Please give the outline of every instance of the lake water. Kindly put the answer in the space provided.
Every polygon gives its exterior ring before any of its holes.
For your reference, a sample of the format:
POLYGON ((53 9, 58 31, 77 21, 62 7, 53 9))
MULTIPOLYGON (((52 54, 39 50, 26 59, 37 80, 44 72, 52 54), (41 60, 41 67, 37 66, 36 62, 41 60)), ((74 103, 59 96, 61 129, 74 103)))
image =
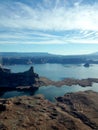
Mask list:
MULTIPOLYGON (((92 65, 89 67, 88 68, 83 66, 84 65, 79 64, 81 65, 72 65, 66 64, 68 65, 64 64, 34 64, 33 67, 34 65, 34 71, 40 75, 41 76, 43 76, 53 80, 61 80, 68 77, 71 78, 81 79, 90 78, 98 78, 98 65, 92 65)), ((13 65, 11 66, 6 66, 6 67, 11 69, 13 73, 14 72, 22 72, 28 70, 32 65, 13 65)))
MULTIPOLYGON (((91 65, 91 66, 87 68, 82 65, 73 65, 51 64, 35 64, 34 67, 35 72, 37 73, 41 76, 43 76, 56 81, 59 80, 61 80, 68 77, 71 78, 81 79, 90 78, 98 78, 98 65, 91 65)), ((47 86, 40 87, 37 91, 33 93, 34 92, 22 92, 16 91, 6 92, 2 94, 1 93, 1 97, 6 98, 17 96, 25 95, 29 95, 42 94, 46 97, 45 98, 49 99, 50 101, 54 101, 55 99, 55 97, 62 96, 66 93, 73 92, 83 91, 90 90, 97 91, 98 93, 98 84, 94 83, 93 86, 94 87, 82 87, 78 85, 72 86, 65 86, 59 87, 51 86, 45 87, 47 86)), ((13 73, 14 72, 22 72, 29 69, 31 65, 14 65, 12 66, 6 66, 6 67, 11 69, 13 73)))

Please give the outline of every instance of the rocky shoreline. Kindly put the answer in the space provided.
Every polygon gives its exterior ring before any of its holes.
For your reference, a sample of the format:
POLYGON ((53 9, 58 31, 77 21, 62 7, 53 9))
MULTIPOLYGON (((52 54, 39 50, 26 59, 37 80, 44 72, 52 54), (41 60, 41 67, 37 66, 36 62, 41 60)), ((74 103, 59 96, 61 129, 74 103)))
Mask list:
MULTIPOLYGON (((0 99, 0 130, 52 130, 98 130, 98 103, 97 101, 98 97, 98 93, 96 92, 91 91, 87 91, 85 92, 81 92, 65 94, 63 97, 58 97, 57 96, 55 104, 45 99, 42 95, 30 96, 25 96, 17 97, 6 99, 0 99)), ((45 86, 53 85, 59 87, 60 87, 64 85, 72 86, 73 85, 79 85, 83 87, 90 86, 92 86, 93 82, 98 83, 98 79, 96 78, 81 79, 81 80, 77 79, 73 79, 67 78, 61 81, 53 81, 47 78, 43 77, 39 77, 38 74, 34 73, 33 67, 32 66, 29 70, 22 73, 11 73, 9 70, 0 68, 0 92, 3 91, 10 91, 15 90, 24 91, 37 91, 35 90, 40 88, 38 87, 45 86)))
POLYGON ((75 85, 80 85, 82 87, 92 86, 93 83, 98 83, 98 78, 94 78, 80 79, 66 78, 60 81, 53 81, 45 77, 39 77, 39 86, 45 86, 54 85, 52 86, 60 87, 66 85, 70 86, 75 85))
POLYGON ((91 86, 91 88, 93 83, 98 83, 98 78, 94 78, 80 79, 66 78, 60 81, 54 81, 49 79, 45 77, 39 77, 39 75, 34 72, 34 68, 32 66, 30 69, 24 72, 18 73, 10 73, 12 72, 8 69, 2 68, 0 68, 0 91, 12 91, 14 90, 23 91, 21 90, 25 91, 29 91, 27 90, 32 91, 30 90, 34 91, 38 89, 39 89, 39 87, 52 85, 58 87, 64 86, 65 85, 70 86, 75 85, 79 85, 83 87, 91 86))
POLYGON ((98 103, 97 101, 98 97, 98 93, 91 91, 87 91, 85 92, 81 92, 65 94, 63 97, 57 97, 56 100, 58 100, 54 103, 52 103, 47 100, 41 95, 32 96, 28 96, 16 97, 8 99, 0 99, 0 130, 14 130, 12 129, 21 130, 98 130, 98 103))

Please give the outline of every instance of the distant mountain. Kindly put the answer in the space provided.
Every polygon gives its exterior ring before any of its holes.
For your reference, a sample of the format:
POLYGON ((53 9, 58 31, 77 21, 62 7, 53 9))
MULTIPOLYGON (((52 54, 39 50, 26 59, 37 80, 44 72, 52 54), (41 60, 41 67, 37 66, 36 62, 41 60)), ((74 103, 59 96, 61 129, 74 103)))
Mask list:
POLYGON ((85 55, 63 55, 57 54, 59 55, 55 54, 51 54, 46 52, 0 52, 0 56, 3 57, 7 57, 11 58, 16 57, 60 57, 73 58, 78 58, 86 56, 89 56, 84 54, 85 55))
POLYGON ((52 54, 41 52, 0 52, 0 56, 5 57, 30 57, 37 56, 35 57, 42 56, 51 56, 52 54))
POLYGON ((0 52, 0 63, 4 65, 8 65, 21 64, 37 64, 52 63, 70 64, 83 64, 87 63, 92 64, 98 64, 98 52, 92 54, 82 55, 60 55, 52 54, 41 52, 29 52, 31 53, 24 52, 20 53, 22 52, 0 52))
POLYGON ((96 52, 89 54, 85 55, 87 54, 79 55, 61 55, 57 54, 59 55, 53 54, 52 54, 45 52, 0 52, 0 56, 3 57, 49 57, 47 56, 51 57, 49 56, 54 57, 63 57, 70 58, 74 58, 87 57, 94 56, 98 55, 98 52, 96 52))

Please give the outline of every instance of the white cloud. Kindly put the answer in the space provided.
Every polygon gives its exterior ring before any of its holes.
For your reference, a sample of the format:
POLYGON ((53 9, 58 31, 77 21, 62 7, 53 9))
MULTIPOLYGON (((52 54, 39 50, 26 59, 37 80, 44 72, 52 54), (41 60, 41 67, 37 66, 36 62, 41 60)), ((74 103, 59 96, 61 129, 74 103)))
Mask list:
POLYGON ((7 33, 9 32, 5 33, 7 32, 0 34, 0 38, 35 38, 33 37, 38 38, 44 38, 42 39, 47 38, 53 39, 52 38, 54 39, 55 37, 56 39, 61 37, 60 36, 49 34, 45 32, 46 33, 42 32, 33 31, 31 32, 27 32, 23 31, 19 32, 12 32, 14 31, 11 32, 7 33))
POLYGON ((98 44, 98 40, 94 40, 88 39, 87 40, 83 39, 84 40, 79 39, 77 40, 72 40, 68 41, 71 43, 82 44, 98 44))
POLYGON ((38 41, 35 41, 27 39, 27 40, 22 41, 24 40, 20 41, 22 40, 16 41, 17 40, 7 41, 0 40, 0 44, 39 44, 37 45, 42 44, 46 44, 44 45, 49 44, 57 44, 55 45, 60 44, 67 44, 62 40, 56 40, 58 39, 54 40, 46 40, 40 41, 42 40, 38 41))
POLYGON ((93 7, 89 5, 90 6, 79 6, 77 9, 76 6, 68 9, 67 7, 59 6, 61 7, 57 6, 59 2, 59 0, 57 0, 56 5, 57 8, 53 8, 49 10, 49 9, 44 8, 40 10, 36 8, 37 9, 34 9, 30 6, 19 2, 14 4, 13 7, 14 5, 16 9, 13 9, 11 6, 3 5, 3 8, 1 8, 1 13, 2 11, 1 18, 3 20, 0 20, 0 26, 14 28, 28 28, 32 29, 49 30, 64 30, 77 29, 98 30, 98 9, 96 5, 93 5, 93 7))
MULTIPOLYGON (((50 43, 55 44, 56 42, 58 43, 77 42, 84 43, 86 42, 98 43, 98 35, 97 37, 98 31, 98 5, 96 4, 92 5, 81 5, 82 0, 79 0, 78 2, 75 0, 74 0, 73 5, 73 7, 69 7, 68 9, 67 5, 66 7, 68 0, 63 0, 63 4, 60 4, 61 1, 59 0, 55 0, 55 6, 54 6, 50 8, 52 5, 53 0, 51 3, 49 0, 44 0, 45 5, 43 7, 41 3, 37 5, 37 8, 33 8, 33 7, 24 3, 18 2, 13 2, 11 6, 11 4, 0 4, 0 12, 2 12, 0 16, 0 28, 5 28, 9 29, 9 31, 14 28, 15 30, 16 28, 16 33, 15 31, 12 37, 12 34, 9 34, 6 32, 0 36, 0 38, 6 38, 5 41, 5 43, 7 38, 16 39, 20 39, 24 41, 23 39, 35 40, 34 42, 30 41, 30 43, 38 43, 36 42, 43 43, 50 43), (53 35, 50 33, 45 33, 48 31, 55 32, 59 32, 63 31, 65 35, 57 36, 59 35, 53 35), (22 31, 22 35, 21 33, 17 34, 17 30, 22 30, 26 30, 24 29, 32 30, 30 35, 28 32, 26 33, 23 31, 22 31), (80 32, 72 34, 67 34, 68 29, 69 30, 79 30, 80 32), (44 33, 40 32, 42 31, 46 31, 44 33), (37 35, 38 36, 34 38, 35 35, 37 35), (48 3, 49 5, 49 6, 47 5, 48 3), (92 40, 89 39, 93 38, 92 39, 92 40), (36 33, 35 31, 36 29, 36 33)), ((15 43, 17 42, 19 41, 15 41, 15 43)), ((0 44, 2 41, 1 39, 0 44)))

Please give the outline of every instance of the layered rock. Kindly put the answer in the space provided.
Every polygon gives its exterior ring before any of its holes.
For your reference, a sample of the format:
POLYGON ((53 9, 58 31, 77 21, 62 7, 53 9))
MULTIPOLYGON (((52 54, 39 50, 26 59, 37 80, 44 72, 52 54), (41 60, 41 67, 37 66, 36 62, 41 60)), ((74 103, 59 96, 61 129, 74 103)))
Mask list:
POLYGON ((98 130, 98 103, 97 101, 98 97, 98 93, 92 92, 93 91, 89 91, 85 92, 80 92, 72 94, 67 94, 63 97, 58 97, 56 103, 52 103, 45 99, 44 98, 44 97, 40 95, 34 96, 26 96, 14 98, 6 99, 0 99, 0 130, 14 130, 12 129, 21 130, 98 130))
POLYGON ((47 86, 52 85, 57 87, 61 87, 65 85, 71 86, 74 85, 80 85, 82 87, 92 86, 94 82, 95 83, 98 83, 98 78, 93 78, 81 79, 67 78, 64 79, 60 81, 54 81, 49 79, 45 77, 39 77, 39 86, 47 86))
POLYGON ((80 119, 78 120, 82 121, 83 125, 84 123, 85 125, 90 127, 90 129, 95 130, 97 130, 98 128, 98 104, 97 100, 98 96, 98 93, 94 92, 89 90, 89 91, 84 92, 80 92, 74 93, 66 94, 62 97, 55 98, 57 99, 57 100, 60 104, 62 107, 61 103, 64 104, 62 108, 62 110, 68 112, 69 114, 77 119, 80 119))

